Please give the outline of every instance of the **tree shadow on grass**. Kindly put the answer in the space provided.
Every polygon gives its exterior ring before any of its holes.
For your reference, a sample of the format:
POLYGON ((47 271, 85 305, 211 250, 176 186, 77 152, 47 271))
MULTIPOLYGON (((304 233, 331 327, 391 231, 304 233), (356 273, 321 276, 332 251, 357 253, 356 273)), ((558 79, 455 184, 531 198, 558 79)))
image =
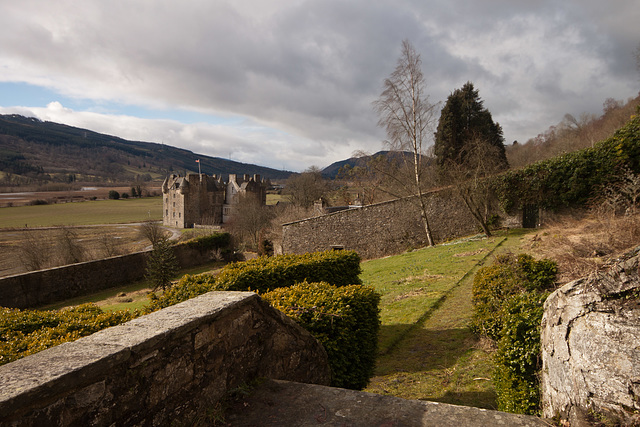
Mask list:
POLYGON ((435 329, 427 329, 416 326, 402 325, 382 325, 379 337, 389 338, 400 334, 404 336, 390 347, 382 348, 378 358, 380 367, 386 370, 385 366, 391 367, 394 371, 409 372, 422 371, 432 369, 447 368, 457 363, 458 359, 472 350, 478 347, 479 339, 469 328, 435 329))
MULTIPOLYGON (((491 409, 495 409, 495 394, 490 380, 492 369, 490 350, 481 346, 478 337, 467 327, 443 329, 434 329, 414 327, 392 348, 377 358, 376 375, 372 382, 370 391, 413 399, 421 399, 468 406, 472 406, 491 409)), ((406 330, 407 325, 385 325, 382 332, 386 334, 401 333, 406 330)))

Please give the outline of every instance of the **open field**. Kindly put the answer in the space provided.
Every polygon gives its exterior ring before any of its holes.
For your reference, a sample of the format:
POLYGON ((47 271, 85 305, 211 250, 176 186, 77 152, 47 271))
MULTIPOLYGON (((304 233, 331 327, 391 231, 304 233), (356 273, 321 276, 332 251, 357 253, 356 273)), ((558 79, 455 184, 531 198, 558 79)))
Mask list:
POLYGON ((162 197, 149 197, 147 198, 134 198, 115 200, 103 200, 30 206, 20 206, 0 208, 0 229, 9 228, 46 227, 68 225, 88 225, 128 223, 162 219, 162 197))
POLYGON ((138 199, 104 200, 29 206, 20 206, 0 208, 0 276, 4 276, 22 273, 28 271, 23 254, 20 249, 26 244, 40 252, 46 260, 42 268, 61 264, 56 260, 63 255, 56 247, 56 243, 60 241, 62 233, 71 233, 75 242, 82 248, 83 261, 143 250, 149 246, 150 242, 141 237, 139 223, 148 220, 160 220, 162 216, 162 197, 151 197, 138 199))

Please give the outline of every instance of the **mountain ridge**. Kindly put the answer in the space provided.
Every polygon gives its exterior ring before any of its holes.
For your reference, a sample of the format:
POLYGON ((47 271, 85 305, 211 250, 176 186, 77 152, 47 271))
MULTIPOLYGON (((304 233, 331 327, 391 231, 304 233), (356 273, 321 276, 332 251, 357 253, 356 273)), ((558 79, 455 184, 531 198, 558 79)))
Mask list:
POLYGON ((0 162, 1 180, 6 184, 16 185, 35 182, 85 181, 92 182, 121 182, 159 180, 171 173, 192 173, 198 171, 198 159, 203 173, 220 175, 237 174, 258 174, 265 178, 275 180, 288 178, 293 172, 280 170, 196 153, 188 150, 154 142, 133 141, 85 129, 14 114, 10 115, 0 115, 0 162))

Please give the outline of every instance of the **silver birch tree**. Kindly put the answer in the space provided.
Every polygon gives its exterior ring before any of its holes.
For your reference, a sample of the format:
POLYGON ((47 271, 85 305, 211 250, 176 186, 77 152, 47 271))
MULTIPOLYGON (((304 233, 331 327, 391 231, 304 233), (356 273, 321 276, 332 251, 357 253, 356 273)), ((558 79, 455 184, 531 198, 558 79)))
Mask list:
MULTIPOLYGON (((434 245, 426 204, 423 198, 426 186, 426 158, 425 153, 428 140, 433 133, 435 111, 438 104, 432 104, 425 93, 426 83, 421 68, 420 56, 408 40, 403 40, 402 45, 402 52, 395 70, 384 82, 384 88, 380 96, 374 103, 374 107, 379 116, 378 125, 385 129, 388 139, 384 142, 394 151, 413 153, 413 166, 412 193, 416 195, 418 201, 427 241, 430 246, 434 245)), ((401 155, 403 159, 408 157, 401 155)))

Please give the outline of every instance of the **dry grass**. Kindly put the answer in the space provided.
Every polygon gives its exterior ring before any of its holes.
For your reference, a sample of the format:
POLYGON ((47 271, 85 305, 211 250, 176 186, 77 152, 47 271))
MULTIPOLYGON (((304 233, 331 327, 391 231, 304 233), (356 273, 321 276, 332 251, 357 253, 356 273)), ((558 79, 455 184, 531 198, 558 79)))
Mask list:
POLYGON ((128 224, 126 225, 115 225, 76 227, 56 227, 36 229, 0 229, 0 276, 5 276, 22 273, 36 269, 35 262, 40 262, 39 268, 45 268, 67 264, 66 258, 71 249, 59 245, 62 234, 66 231, 69 238, 80 252, 78 256, 80 261, 85 261, 129 253, 146 249, 150 245, 149 241, 140 235, 140 224, 128 224))
POLYGON ((640 212, 633 212, 617 215, 599 210, 595 210, 587 213, 566 212, 545 220, 548 225, 538 233, 530 236, 524 247, 539 258, 544 257, 557 260, 559 268, 559 282, 564 283, 580 278, 600 269, 606 268, 622 255, 640 244, 640 212))

